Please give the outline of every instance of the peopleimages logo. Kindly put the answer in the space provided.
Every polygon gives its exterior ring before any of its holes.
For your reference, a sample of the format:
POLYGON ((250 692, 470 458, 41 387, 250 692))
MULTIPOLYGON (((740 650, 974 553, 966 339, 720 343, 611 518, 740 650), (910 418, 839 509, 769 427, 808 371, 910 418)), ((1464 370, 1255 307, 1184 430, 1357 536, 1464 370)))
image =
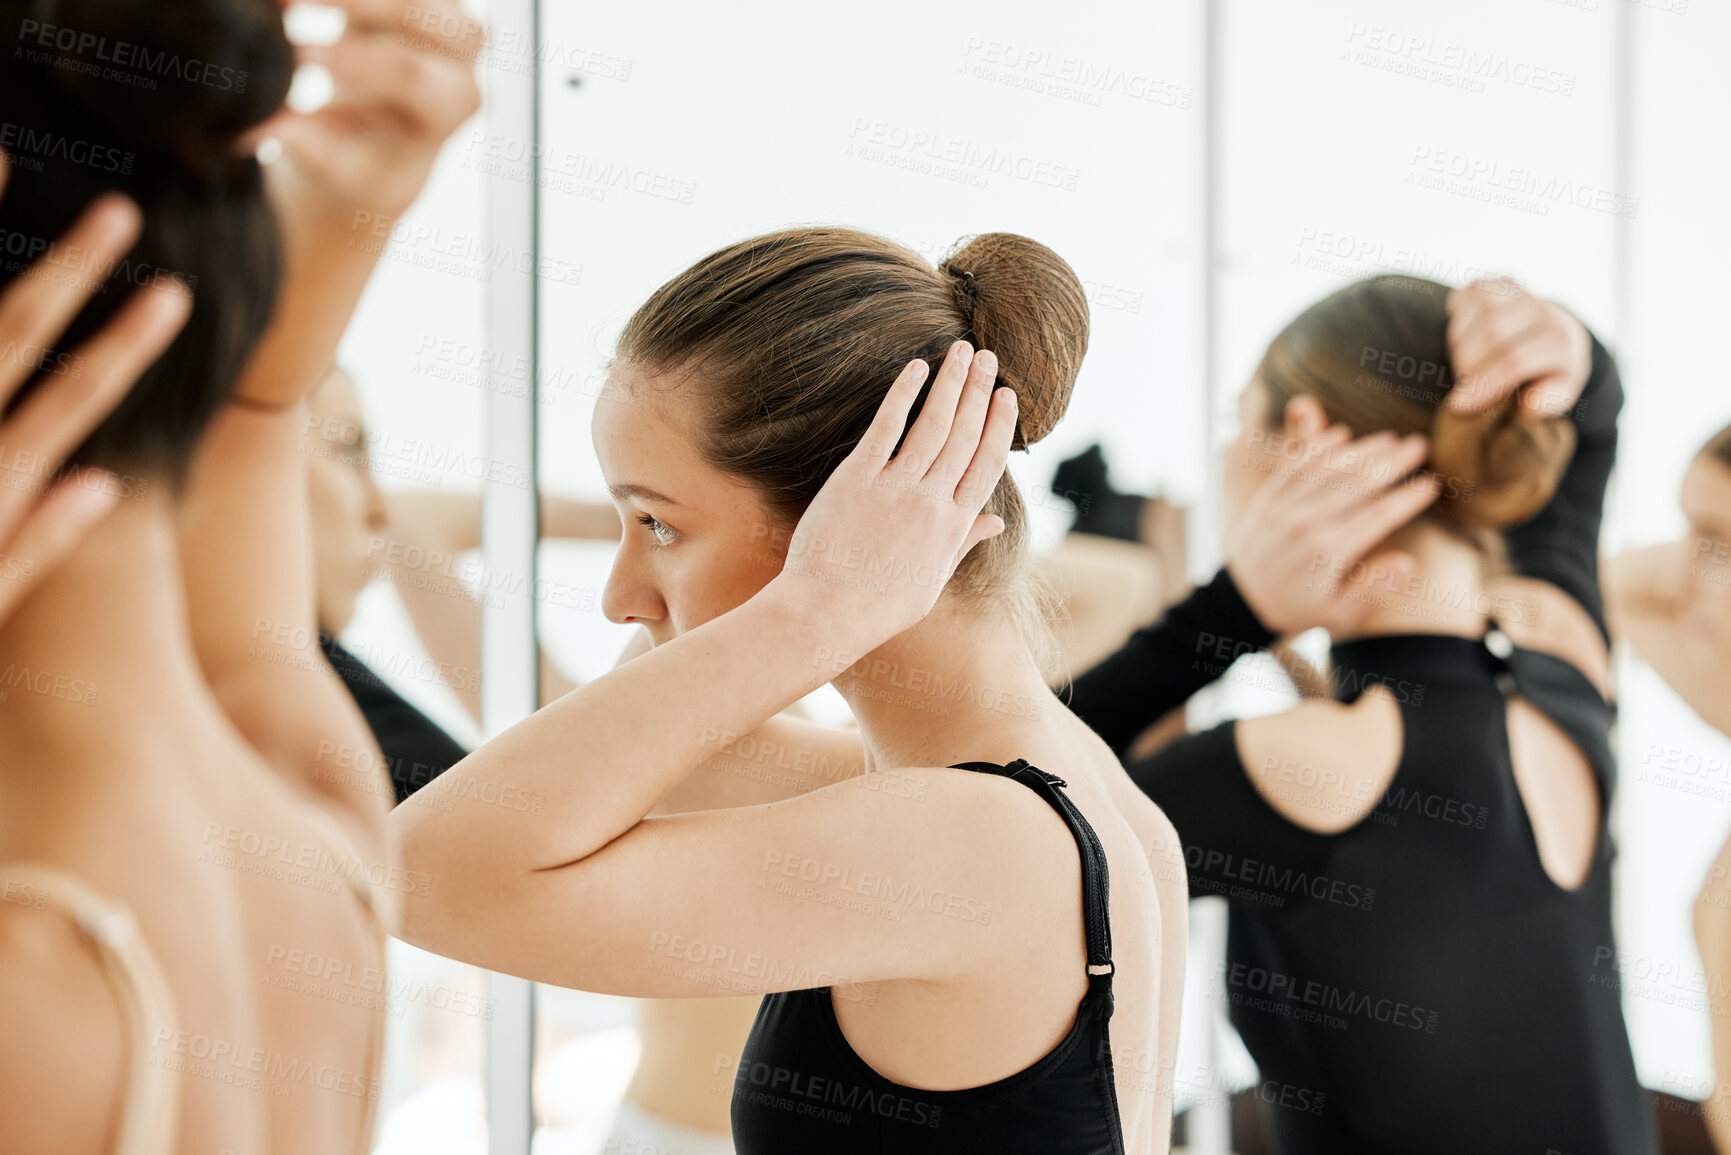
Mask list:
POLYGON ((851 1112, 863 1112, 888 1120, 936 1129, 941 1124, 942 1106, 888 1091, 875 1091, 871 1088, 766 1063, 741 1061, 735 1079, 735 1095, 763 1105, 828 1119, 844 1124, 851 1122, 851 1112))
MULTIPOLYGON (((246 71, 125 41, 115 40, 63 26, 26 19, 20 22, 18 39, 35 48, 82 58, 92 63, 80 64, 74 60, 54 60, 55 67, 109 79, 125 79, 127 73, 143 77, 169 77, 223 91, 245 93, 249 79, 246 71)), ((48 63, 44 53, 30 52, 39 63, 48 63)), ((153 79, 148 87, 156 87, 153 79)))

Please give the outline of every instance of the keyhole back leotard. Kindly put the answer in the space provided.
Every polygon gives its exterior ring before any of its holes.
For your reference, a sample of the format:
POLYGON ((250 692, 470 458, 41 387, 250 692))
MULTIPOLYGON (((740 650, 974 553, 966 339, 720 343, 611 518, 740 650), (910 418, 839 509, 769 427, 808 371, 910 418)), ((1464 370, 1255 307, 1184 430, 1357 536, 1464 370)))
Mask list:
MULTIPOLYGON (((1378 686, 1398 703, 1404 739, 1397 770, 1374 809, 1354 826, 1331 836, 1299 827, 1275 810, 1252 783, 1237 754, 1233 722, 1182 740, 1130 770, 1140 787, 1169 814, 1184 844, 1192 895, 1223 894, 1230 904, 1225 990, 1230 1016, 1259 1067, 1265 1123, 1282 1153, 1457 1155, 1461 1152, 1566 1152, 1570 1155, 1654 1155, 1658 1148, 1624 1026, 1611 911, 1613 844, 1607 812, 1613 791, 1612 708, 1579 669, 1554 655, 1519 648, 1492 622, 1482 637, 1412 634, 1364 637, 1333 646, 1335 697, 1347 702, 1378 686), (1519 695, 1564 731, 1591 767, 1600 797, 1590 869, 1580 887, 1565 890, 1546 873, 1513 769, 1505 705, 1519 695)), ((1281 766, 1261 774, 1272 791, 1283 773, 1317 780, 1329 767, 1281 766)))
POLYGON ((879 1075, 853 1050, 840 1029, 828 987, 773 993, 765 997, 739 1062, 732 1102, 733 1141, 741 1155, 1125 1155, 1107 1026, 1113 1009, 1107 861, 1099 838, 1064 791, 1064 781, 1019 759, 1008 765, 972 761, 951 767, 1007 776, 1034 789, 1062 815, 1080 847, 1089 984, 1070 1032, 1052 1050, 1028 1068, 993 1083, 961 1090, 937 1091, 906 1087, 879 1075))

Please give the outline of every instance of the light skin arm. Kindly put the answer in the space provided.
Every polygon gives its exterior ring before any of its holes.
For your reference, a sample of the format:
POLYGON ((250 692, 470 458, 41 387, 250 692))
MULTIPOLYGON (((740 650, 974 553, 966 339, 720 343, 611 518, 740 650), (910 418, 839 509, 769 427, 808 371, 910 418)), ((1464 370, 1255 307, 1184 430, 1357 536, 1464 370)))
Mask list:
MULTIPOLYGON (((827 726, 782 711, 745 735, 707 734, 706 749, 699 765, 661 799, 654 811, 657 815, 761 804, 795 797, 864 774, 866 753, 857 725, 827 726)), ((615 668, 652 649, 649 631, 639 628, 615 663, 615 668)))
POLYGON ((1731 996, 1727 996, 1727 983, 1731 983, 1731 909, 1731 840, 1721 848, 1697 897, 1693 913, 1694 934, 1707 981, 1713 1065, 1717 1078, 1714 1093, 1705 1104, 1704 1113, 1707 1128, 1719 1152, 1731 1152, 1731 1089, 1726 1086, 1727 1073, 1731 1071, 1731 996))
MULTIPOLYGON (((311 538, 301 437, 306 423, 304 398, 323 376, 379 253, 349 242, 358 214, 399 214, 419 192, 441 143, 479 104, 472 64, 481 36, 462 27, 447 38, 419 34, 408 5, 382 0, 341 0, 349 21, 339 43, 301 54, 328 66, 337 84, 333 101, 313 114, 281 113, 249 136, 248 145, 267 134, 283 142, 283 154, 266 172, 283 237, 285 276, 275 314, 236 389, 239 400, 215 420, 193 464, 182 506, 180 539, 195 648, 210 684, 232 721, 265 760, 293 784, 321 799, 369 861, 383 860, 383 818, 390 791, 348 775, 321 774, 320 750, 342 745, 377 750, 365 720, 317 650, 311 538)), ((456 12, 453 5, 427 4, 414 10, 456 12)))
POLYGON ((1690 551, 1689 542, 1671 542, 1629 551, 1605 563, 1604 575, 1607 605, 1614 633, 1628 643, 1704 721, 1723 733, 1731 734, 1731 692, 1726 689, 1731 672, 1731 659, 1691 632, 1679 619, 1676 588, 1690 551))
MULTIPOLYGON (((423 568, 440 572, 416 576, 406 563, 386 561, 382 565, 427 650, 442 669, 481 670, 482 606, 464 585, 443 573, 450 559, 481 546, 481 505, 479 495, 430 491, 401 491, 388 494, 389 522, 385 535, 375 541, 375 555, 384 558, 417 556, 427 559, 423 568), (417 547, 419 554, 388 547, 396 545, 417 547), (418 580, 400 580, 405 573, 418 580)), ((540 517, 543 538, 617 541, 622 530, 618 512, 612 505, 541 494, 540 517)), ((558 699, 580 684, 556 664, 543 647, 538 647, 540 706, 558 699)), ((449 684, 477 726, 481 717, 481 685, 476 679, 459 679, 449 684)))
MULTIPOLYGON (((393 537, 449 556, 482 547, 481 502, 480 495, 429 490, 396 491, 387 495, 393 537)), ((617 541, 623 533, 619 513, 611 503, 586 501, 543 492, 538 498, 541 539, 617 541)))
MULTIPOLYGON (((587 989, 650 995, 714 995, 714 986, 645 968, 657 932, 718 935, 762 956, 864 980, 943 974, 978 962, 982 927, 953 918, 908 935, 908 926, 768 889, 766 876, 793 854, 844 869, 905 873, 989 902, 999 892, 967 854, 939 853, 932 824, 948 805, 910 806, 855 779, 781 803, 653 818, 647 815, 699 762, 712 733, 748 733, 829 679, 818 653, 865 653, 929 612, 941 581, 975 542, 1002 530, 1002 522, 978 512, 1003 470, 1015 414, 1010 391, 990 392, 996 360, 959 343, 947 359, 899 455, 888 458, 927 371, 915 361, 890 389, 872 426, 807 509, 793 540, 839 542, 910 563, 870 589, 846 585, 849 574, 793 550, 783 571, 746 603, 632 659, 513 727, 447 772, 391 814, 409 868, 429 881, 405 903, 404 937, 442 953, 587 989), (533 801, 535 813, 487 801, 509 796, 533 801)), ((964 822, 965 838, 1004 844, 989 823, 1053 830, 1012 791, 978 790, 986 827, 964 822)), ((932 770, 930 789, 945 798, 974 794, 980 784, 932 770)), ((982 845, 979 862, 1018 878, 1025 872, 982 845)), ((993 928, 986 951, 1010 941, 993 928)))

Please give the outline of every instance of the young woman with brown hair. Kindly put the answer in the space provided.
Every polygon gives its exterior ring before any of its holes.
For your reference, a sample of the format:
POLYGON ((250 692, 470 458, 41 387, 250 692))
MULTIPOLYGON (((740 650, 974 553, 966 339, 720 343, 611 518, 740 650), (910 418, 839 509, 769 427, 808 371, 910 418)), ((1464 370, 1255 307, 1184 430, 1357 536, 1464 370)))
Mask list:
MULTIPOLYGON (((290 964, 310 954, 379 976, 393 893, 404 885, 383 836, 388 782, 339 782, 319 752, 321 742, 369 744, 364 725, 315 649, 299 400, 321 375, 377 257, 345 244, 356 212, 400 213, 417 194, 442 140, 477 104, 472 68, 479 32, 424 36, 408 21, 408 5, 348 0, 345 36, 317 52, 337 81, 333 102, 306 116, 280 110, 295 64, 278 5, 267 0, 64 0, 0 5, 17 48, 0 63, 0 99, 31 164, 15 163, 0 208, 0 236, 42 252, 35 264, 7 261, 0 280, 47 352, 3 386, 16 422, 64 394, 54 368, 127 336, 138 346, 137 384, 66 458, 113 474, 121 499, 0 623, 0 661, 30 677, 0 702, 0 986, 0 1147, 10 1153, 353 1152, 370 1147, 383 1029, 383 999, 330 1000, 290 964), (192 297, 178 335, 162 314, 161 287, 178 281, 192 297), (268 176, 252 155, 261 128, 284 145, 268 176), (48 295, 15 292, 30 279, 56 288, 48 295)), ((104 371, 86 381, 97 397, 110 379, 104 371)))
MULTIPOLYGON (((1319 519, 1338 519, 1365 487, 1405 485, 1411 511, 1347 548, 1306 551, 1295 587, 1329 594, 1343 612, 1284 621, 1262 608, 1269 583, 1252 572, 1241 597, 1231 571, 1168 616, 1163 642, 1191 641, 1195 685, 1292 627, 1331 625, 1334 697, 1192 735, 1128 766, 1132 778, 1175 822, 1193 894, 1222 893, 1232 903, 1225 986, 1232 1018, 1280 1104, 1262 1113, 1281 1152, 1525 1150, 1625 1155, 1656 1150, 1649 1108, 1637 1082, 1616 988, 1591 983, 1594 952, 1612 945, 1609 662, 1597 574, 1597 535, 1622 395, 1613 361, 1577 322, 1546 302, 1496 305, 1508 283, 1457 293, 1415 277, 1380 277, 1350 285, 1307 310, 1275 338, 1240 400, 1241 431, 1226 465, 1227 502, 1260 518, 1298 493, 1319 519), (1394 468, 1339 452, 1348 434, 1383 439, 1406 459, 1394 468), (1543 351, 1559 332, 1579 375, 1543 351), (1465 315, 1504 314, 1451 342, 1465 315), (1474 372, 1492 348, 1503 365, 1495 379, 1474 372)), ((1077 681, 1076 710, 1120 750, 1171 704, 1126 690, 1149 637, 1077 681)))
POLYGON ((1026 516, 1004 454, 1042 438, 1061 417, 1087 344, 1087 306, 1076 274, 1045 246, 1007 233, 974 237, 935 270, 915 253, 867 233, 812 227, 757 237, 714 253, 658 290, 627 324, 595 421, 596 453, 628 527, 603 602, 612 620, 644 625, 654 647, 484 745, 395 811, 408 868, 433 878, 426 895, 406 895, 404 937, 439 952, 556 984, 651 998, 768 992, 734 1078, 734 1139, 740 1151, 1161 1152, 1169 1142, 1170 1087, 1151 1076, 1174 1051, 1183 953, 1183 879, 1151 870, 1148 851, 1172 837, 1164 818, 1128 783, 1112 753, 1052 697, 1039 664, 1039 596, 1026 580, 1026 516), (861 730, 841 733, 774 714, 829 681, 851 702, 861 730), (486 803, 504 793, 537 801, 529 811, 486 803))

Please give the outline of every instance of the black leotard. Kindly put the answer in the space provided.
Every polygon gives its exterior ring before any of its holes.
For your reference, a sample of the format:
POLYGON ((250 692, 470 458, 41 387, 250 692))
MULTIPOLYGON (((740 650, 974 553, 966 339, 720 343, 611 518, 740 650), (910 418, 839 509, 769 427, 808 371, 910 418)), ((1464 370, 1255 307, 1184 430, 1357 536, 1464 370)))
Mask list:
MULTIPOLYGON (((1230 1015, 1265 1079, 1307 1092, 1320 1111, 1264 1108, 1265 1123, 1283 1153, 1567 1152, 1571 1155, 1641 1155, 1657 1151, 1648 1102, 1637 1081, 1622 1014, 1611 912, 1612 839, 1602 805, 1590 873, 1578 890, 1564 891, 1547 876, 1513 775, 1504 716, 1505 696, 1518 693, 1556 722, 1587 756, 1604 800, 1613 793, 1612 710, 1578 669, 1554 656, 1516 648, 1493 626, 1484 640, 1448 635, 1376 636, 1334 646, 1338 698, 1351 701, 1371 685, 1383 685, 1397 702, 1405 731, 1401 761, 1383 797, 1369 816, 1338 836, 1313 833, 1283 818, 1256 789, 1238 761, 1233 722, 1182 740, 1130 768, 1133 778, 1170 818, 1184 843, 1192 895, 1225 894, 1231 904, 1224 984, 1230 1015)), ((1330 767, 1293 764, 1270 768, 1264 789, 1278 790, 1282 778, 1314 783, 1330 767)), ((1355 805, 1343 786, 1340 806, 1355 805)))
MULTIPOLYGON (((1484 639, 1434 635, 1365 638, 1334 647, 1336 697, 1350 701, 1377 682, 1394 694, 1405 726, 1402 758, 1390 787, 1371 815, 1340 835, 1317 835, 1282 818, 1257 792, 1238 760, 1232 723, 1185 739, 1128 769, 1173 822, 1183 842, 1193 895, 1224 893, 1232 904, 1225 986, 1231 1014, 1267 1080, 1283 1085, 1303 1110, 1264 1104, 1266 1122, 1283 1152, 1501 1152, 1642 1155, 1657 1151, 1650 1114, 1636 1079, 1621 1013, 1610 910, 1613 847, 1605 817, 1614 785, 1610 707, 1580 671, 1553 656, 1516 649, 1498 629, 1484 639), (1546 876, 1510 764, 1503 702, 1517 692, 1555 721, 1588 758, 1602 796, 1595 855, 1585 884, 1566 893, 1546 876)), ((1121 753, 1138 732, 1227 668, 1233 659, 1272 640, 1223 572, 1075 684, 1070 705, 1121 753)), ((1622 391, 1613 360, 1595 338, 1591 379, 1573 413, 1578 447, 1553 500, 1531 521, 1504 534, 1515 571, 1550 582, 1576 598, 1605 634, 1596 558, 1604 489, 1614 458, 1622 391)), ((1302 778, 1328 769, 1276 767, 1302 778)))
POLYGON ((1028 785, 1053 805, 1068 824, 1080 847, 1089 983, 1071 1030, 1054 1049, 1027 1069, 992 1083, 964 1090, 934 1091, 904 1087, 877 1074, 849 1045, 837 1023, 828 987, 766 995, 739 1062, 732 1101, 733 1140, 742 1155, 1125 1155, 1107 1027, 1113 1006, 1106 856, 1092 828, 1061 789, 1063 781, 1019 759, 1005 766, 982 761, 954 767, 1003 775, 1028 785))
MULTIPOLYGON (((377 673, 322 630, 318 638, 323 652, 357 704, 379 744, 392 779, 396 805, 466 756, 467 750, 438 725, 394 691, 377 673)), ((363 765, 348 772, 364 774, 370 769, 363 765)))

